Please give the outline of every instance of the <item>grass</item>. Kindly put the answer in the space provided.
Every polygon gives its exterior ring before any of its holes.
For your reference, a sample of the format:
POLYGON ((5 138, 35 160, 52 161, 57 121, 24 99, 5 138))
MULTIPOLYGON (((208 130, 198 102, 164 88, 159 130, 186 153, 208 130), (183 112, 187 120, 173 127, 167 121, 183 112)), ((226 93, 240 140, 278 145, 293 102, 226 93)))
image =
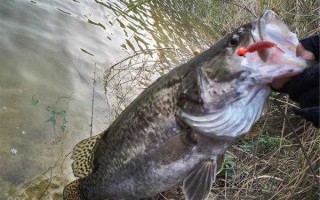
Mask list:
MULTIPOLYGON (((320 132, 311 125, 292 113, 290 108, 298 106, 284 95, 278 99, 271 96, 268 107, 263 116, 248 134, 237 143, 230 148, 226 155, 223 168, 220 172, 213 187, 210 199, 298 199, 313 200, 320 198, 319 180, 320 152, 320 132), (275 103, 280 104, 281 108, 294 126, 295 132, 290 128, 275 103), (302 145, 307 154, 307 158, 304 156, 297 137, 301 140, 302 145), (308 159, 316 174, 316 178, 312 173, 308 164, 308 159)), ((251 21, 268 9, 274 10, 288 24, 290 29, 297 34, 300 39, 319 32, 320 16, 320 2, 316 0, 305 1, 301 0, 290 1, 280 0, 243 0, 237 1, 227 0, 223 1, 203 0, 168 0, 163 3, 172 6, 176 12, 187 14, 192 18, 197 19, 198 23, 205 24, 213 29, 212 41, 217 41, 240 25, 251 21)), ((156 49, 139 52, 116 64, 106 72, 106 88, 112 88, 112 91, 106 90, 109 96, 115 96, 117 105, 113 105, 114 111, 120 113, 127 104, 133 100, 134 96, 128 96, 133 87, 140 87, 137 92, 141 91, 153 82, 155 78, 164 74, 171 68, 170 63, 160 58, 174 54, 179 58, 192 56, 173 48, 166 49, 156 49)), ((181 188, 177 186, 153 199, 184 199, 181 188)), ((136 8, 144 3, 150 1, 136 1, 132 7, 136 8)))
POLYGON ((265 10, 270 9, 274 11, 283 18, 293 32, 297 33, 299 37, 305 37, 313 34, 319 31, 320 14, 319 12, 320 2, 316 0, 296 0, 292 1, 280 0, 241 0, 237 1, 229 0, 222 1, 206 0, 192 1, 194 0, 172 0, 171 2, 179 12, 187 12, 198 18, 204 23, 210 26, 218 32, 218 39, 226 33, 230 32, 240 25, 251 21, 262 14, 265 10))

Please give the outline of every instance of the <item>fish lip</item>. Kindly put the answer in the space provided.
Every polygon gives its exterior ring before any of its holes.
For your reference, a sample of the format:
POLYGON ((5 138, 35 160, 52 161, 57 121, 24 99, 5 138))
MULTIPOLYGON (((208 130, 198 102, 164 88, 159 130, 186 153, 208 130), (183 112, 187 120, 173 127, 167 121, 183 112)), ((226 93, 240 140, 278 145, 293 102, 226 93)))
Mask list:
MULTIPOLYGON (((266 10, 258 19, 256 22, 256 28, 258 31, 258 35, 253 34, 252 33, 254 42, 260 41, 264 41, 266 37, 266 28, 267 24, 274 23, 279 17, 276 13, 270 10, 266 10)), ((257 52, 260 58, 263 62, 267 62, 268 59, 270 54, 270 50, 266 49, 259 49, 261 50, 257 50, 257 52)))
POLYGON ((266 24, 267 26, 268 22, 275 20, 276 17, 278 17, 273 11, 269 10, 266 11, 259 17, 258 22, 258 29, 260 40, 265 40, 266 36, 265 35, 266 24))
POLYGON ((256 23, 257 23, 258 34, 259 38, 255 38, 255 39, 260 40, 265 40, 266 36, 266 26, 270 24, 277 24, 277 26, 286 26, 283 21, 276 13, 271 10, 267 10, 258 18, 256 23))
POLYGON ((290 30, 281 17, 274 12, 267 9, 259 18, 252 22, 251 37, 248 43, 249 45, 261 42, 261 46, 253 46, 251 50, 253 54, 248 54, 246 62, 242 62, 257 71, 256 72, 258 84, 267 84, 281 82, 283 80, 290 79, 303 71, 308 66, 304 59, 296 55, 296 48, 299 43, 299 41, 295 33, 291 32, 290 30), (276 46, 266 47, 267 48, 262 47, 264 42, 271 42, 276 46))

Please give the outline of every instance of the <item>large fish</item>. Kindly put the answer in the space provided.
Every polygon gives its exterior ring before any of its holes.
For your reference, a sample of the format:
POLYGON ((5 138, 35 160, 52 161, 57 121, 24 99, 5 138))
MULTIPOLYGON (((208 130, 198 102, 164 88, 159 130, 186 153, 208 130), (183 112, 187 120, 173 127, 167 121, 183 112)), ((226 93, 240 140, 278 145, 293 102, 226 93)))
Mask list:
POLYGON ((253 22, 240 27, 206 51, 161 77, 150 86, 133 102, 124 110, 108 129, 99 135, 83 140, 75 146, 72 157, 74 161, 72 167, 75 176, 80 178, 65 187, 63 196, 65 200, 141 199, 154 196, 183 181, 183 190, 187 200, 202 200, 207 199, 216 175, 223 162, 223 156, 230 145, 240 137, 246 133, 259 118, 270 93, 269 84, 275 79, 293 76, 303 71, 307 66, 304 60, 295 54, 298 39, 275 13, 267 10, 260 18, 253 22), (250 49, 244 56, 238 52, 244 48, 250 49))

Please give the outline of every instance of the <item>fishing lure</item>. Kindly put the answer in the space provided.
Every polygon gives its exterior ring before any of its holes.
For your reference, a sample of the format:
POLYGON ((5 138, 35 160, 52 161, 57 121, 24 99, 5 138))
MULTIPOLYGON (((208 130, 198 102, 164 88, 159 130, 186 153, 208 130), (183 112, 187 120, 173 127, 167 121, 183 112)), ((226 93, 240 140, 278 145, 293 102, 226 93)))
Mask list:
POLYGON ((268 41, 260 41, 251 45, 246 48, 242 47, 238 49, 237 54, 237 55, 241 56, 245 56, 245 54, 249 52, 250 53, 254 52, 258 50, 270 48, 276 47, 278 49, 282 52, 284 52, 279 48, 278 48, 276 44, 272 42, 268 41))

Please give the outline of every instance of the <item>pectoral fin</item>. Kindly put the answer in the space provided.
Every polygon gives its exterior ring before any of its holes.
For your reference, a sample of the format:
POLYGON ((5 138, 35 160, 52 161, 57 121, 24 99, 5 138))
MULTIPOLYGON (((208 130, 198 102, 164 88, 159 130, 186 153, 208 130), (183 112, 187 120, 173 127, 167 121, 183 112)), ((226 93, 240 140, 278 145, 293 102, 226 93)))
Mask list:
POLYGON ((211 161, 206 161, 202 163, 191 172, 184 181, 183 184, 183 190, 186 197, 186 200, 203 200, 207 199, 211 190, 212 184, 214 183, 217 169, 216 165, 216 161, 210 160, 211 161))

